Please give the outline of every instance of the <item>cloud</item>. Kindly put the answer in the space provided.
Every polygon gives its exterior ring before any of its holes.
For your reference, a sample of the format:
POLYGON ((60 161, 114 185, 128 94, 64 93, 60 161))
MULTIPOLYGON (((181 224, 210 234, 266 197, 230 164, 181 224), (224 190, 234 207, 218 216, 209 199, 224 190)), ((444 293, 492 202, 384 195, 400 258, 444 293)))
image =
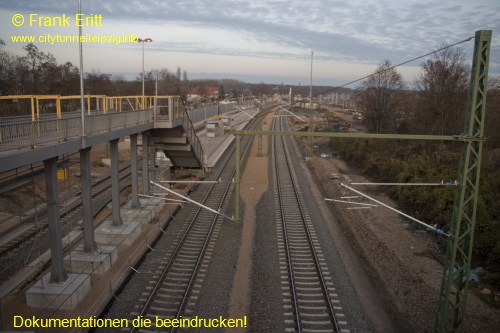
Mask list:
MULTIPOLYGON (((500 34, 500 5, 497 0, 478 0, 473 3, 465 0, 429 0, 425 2, 402 0, 352 0, 348 1, 328 0, 214 0, 210 1, 192 0, 171 0, 167 1, 151 0, 122 0, 118 2, 87 0, 82 3, 83 12, 103 14, 105 25, 118 24, 127 25, 141 32, 153 31, 157 36, 152 50, 168 52, 202 53, 263 58, 309 59, 309 50, 314 49, 316 59, 326 61, 339 61, 362 64, 377 64, 385 58, 397 63, 426 53, 445 43, 454 43, 473 35, 478 29, 492 29, 494 34, 491 69, 500 73, 500 43, 495 36, 500 34)), ((55 14, 76 12, 76 1, 28 0, 9 1, 0 0, 1 7, 5 10, 55 14)))

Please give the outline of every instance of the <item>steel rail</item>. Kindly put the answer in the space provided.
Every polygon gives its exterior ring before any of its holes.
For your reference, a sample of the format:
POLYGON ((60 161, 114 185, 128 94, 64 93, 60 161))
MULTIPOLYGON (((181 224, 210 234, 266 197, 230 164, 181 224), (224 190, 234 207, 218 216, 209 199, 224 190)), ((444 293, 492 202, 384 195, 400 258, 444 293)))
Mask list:
MULTIPOLYGON (((290 177, 291 184, 293 187, 293 195, 297 203, 302 223, 307 239, 311 254, 313 258, 315 270, 316 270, 328 310, 335 332, 340 332, 340 328, 335 313, 334 308, 329 295, 329 291, 319 261, 309 227, 307 223, 307 218, 303 201, 299 195, 299 188, 285 137, 281 136, 281 140, 284 157, 287 169, 287 173, 290 177)), ((287 223, 285 218, 283 205, 279 205, 282 212, 281 216, 284 235, 287 260, 290 266, 290 281, 292 292, 293 302, 296 308, 296 323, 298 332, 302 331, 299 307, 298 308, 297 294, 295 290, 295 285, 292 262, 290 251, 288 244, 286 227, 287 223)), ((282 195, 280 176, 280 167, 278 164, 278 158, 275 158, 275 166, 276 178, 277 178, 280 203, 283 203, 285 200, 282 195)), ((281 117, 279 123, 281 128, 283 126, 281 117)), ((274 146, 277 146, 276 141, 274 146)))
POLYGON ((302 332, 301 322, 297 297, 293 267, 293 263, 291 257, 290 251, 290 247, 288 241, 288 236, 287 232, 285 215, 284 206, 282 203, 283 199, 282 196, 280 183, 278 159, 275 156, 278 144, 277 143, 275 137, 272 137, 273 145, 273 155, 276 178, 277 183, 278 195, 280 202, 280 206, 279 204, 281 214, 283 238, 284 238, 285 248, 286 257, 289 269, 289 275, 292 295, 292 299, 295 316, 295 321, 297 328, 297 332, 302 332))

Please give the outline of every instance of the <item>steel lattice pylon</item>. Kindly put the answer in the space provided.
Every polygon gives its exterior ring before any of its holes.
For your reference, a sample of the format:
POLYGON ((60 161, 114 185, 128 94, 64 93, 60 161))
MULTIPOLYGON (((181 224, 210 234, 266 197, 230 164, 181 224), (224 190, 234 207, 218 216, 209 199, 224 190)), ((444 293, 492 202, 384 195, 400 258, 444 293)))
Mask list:
POLYGON ((441 289, 438 314, 435 328, 435 332, 462 332, 464 327, 464 320, 466 308, 469 276, 474 237, 482 151, 484 139, 485 108, 490 47, 492 34, 491 30, 476 31, 474 53, 463 140, 462 155, 459 168, 458 181, 460 185, 455 197, 451 228, 450 232, 453 236, 449 241, 441 289))

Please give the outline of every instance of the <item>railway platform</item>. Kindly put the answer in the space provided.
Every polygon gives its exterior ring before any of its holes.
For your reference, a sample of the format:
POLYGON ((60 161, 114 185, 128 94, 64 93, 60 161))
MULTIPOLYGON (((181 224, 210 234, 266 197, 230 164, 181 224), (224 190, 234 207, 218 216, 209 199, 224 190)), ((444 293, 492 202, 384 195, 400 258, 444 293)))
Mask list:
POLYGON ((223 131, 225 127, 238 130, 243 129, 246 124, 259 112, 255 107, 253 110, 249 110, 245 113, 241 112, 233 113, 229 113, 219 120, 221 124, 220 129, 218 129, 215 136, 210 136, 209 130, 205 125, 203 130, 197 133, 206 156, 206 161, 205 165, 209 169, 213 168, 217 162, 229 146, 234 141, 234 135, 224 135, 223 131))

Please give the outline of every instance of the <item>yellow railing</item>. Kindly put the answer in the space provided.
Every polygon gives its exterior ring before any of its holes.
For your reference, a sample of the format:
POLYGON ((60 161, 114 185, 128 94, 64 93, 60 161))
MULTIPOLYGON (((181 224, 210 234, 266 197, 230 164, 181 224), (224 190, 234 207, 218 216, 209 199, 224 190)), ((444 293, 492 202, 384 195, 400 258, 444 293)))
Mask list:
MULTIPOLYGON (((115 110, 119 112, 123 110, 138 110, 153 109, 154 105, 155 96, 117 96, 95 95, 85 95, 85 108, 90 116, 91 111, 102 111, 106 113, 110 110, 115 110)), ((80 95, 71 95, 67 96, 55 95, 9 95, 5 96, 0 96, 0 100, 8 100, 15 101, 29 98, 30 102, 31 117, 33 121, 40 118, 40 109, 42 101, 49 101, 49 103, 54 103, 49 107, 54 110, 58 118, 62 118, 62 106, 61 102, 67 100, 74 100, 77 102, 72 105, 80 105, 79 101, 81 97, 80 95)), ((172 97, 179 97, 177 96, 156 96, 159 100, 172 97)))
POLYGON ((6 96, 0 96, 0 100, 11 100, 13 101, 21 99, 30 99, 31 101, 31 112, 33 122, 35 119, 35 114, 34 110, 39 109, 37 108, 39 107, 35 108, 35 105, 39 105, 36 103, 35 104, 36 96, 32 95, 8 95, 6 96))

